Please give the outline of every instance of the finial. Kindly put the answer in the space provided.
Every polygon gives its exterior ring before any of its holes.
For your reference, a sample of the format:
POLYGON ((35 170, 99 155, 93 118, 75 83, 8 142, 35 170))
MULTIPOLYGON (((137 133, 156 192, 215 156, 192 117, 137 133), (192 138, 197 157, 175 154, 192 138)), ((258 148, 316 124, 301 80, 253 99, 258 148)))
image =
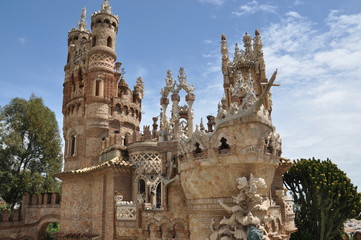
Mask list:
POLYGON ((109 2, 108 0, 104 0, 103 4, 101 6, 101 12, 102 12, 106 13, 111 14, 111 5, 110 7, 109 2))
POLYGON ((206 130, 205 129, 203 122, 203 118, 201 118, 200 126, 200 130, 202 131, 206 130))
POLYGON ((224 41, 226 40, 226 37, 224 33, 223 33, 221 37, 221 40, 224 41))
POLYGON ((82 14, 80 15, 81 17, 80 21, 78 23, 78 29, 81 31, 85 31, 86 27, 86 19, 85 21, 86 15, 86 9, 85 6, 82 10, 82 14))
POLYGON ((165 79, 166 85, 167 87, 171 87, 172 86, 174 81, 173 79, 171 70, 168 70, 167 73, 167 75, 165 79))
POLYGON ((186 83, 187 79, 186 75, 185 74, 184 67, 180 67, 178 78, 179 83, 182 84, 186 83))
POLYGON ((115 71, 118 73, 120 73, 120 68, 122 64, 121 62, 116 62, 115 65, 115 71))
POLYGON ((239 57, 240 55, 240 50, 238 44, 239 43, 235 43, 235 48, 234 57, 235 59, 239 57))

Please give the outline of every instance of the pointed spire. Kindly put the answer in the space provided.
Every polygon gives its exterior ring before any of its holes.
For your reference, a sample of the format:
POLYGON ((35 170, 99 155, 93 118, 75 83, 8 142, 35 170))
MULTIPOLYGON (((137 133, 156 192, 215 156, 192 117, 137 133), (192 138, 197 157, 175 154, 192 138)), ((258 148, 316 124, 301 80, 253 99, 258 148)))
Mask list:
POLYGON ((109 2, 108 0, 104 0, 104 1, 101 6, 101 12, 102 12, 106 13, 111 14, 111 5, 110 7, 109 2))
POLYGON ((78 23, 78 29, 81 31, 85 31, 86 29, 86 10, 85 6, 82 10, 82 14, 80 15, 81 17, 80 21, 78 23))

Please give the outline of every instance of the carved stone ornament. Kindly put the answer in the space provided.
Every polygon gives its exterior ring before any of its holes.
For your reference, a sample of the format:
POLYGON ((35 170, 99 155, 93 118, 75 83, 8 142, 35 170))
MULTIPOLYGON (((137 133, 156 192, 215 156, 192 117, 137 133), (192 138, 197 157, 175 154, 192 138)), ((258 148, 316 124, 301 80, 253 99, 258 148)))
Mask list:
MULTIPOLYGON (((237 179, 238 188, 240 191, 238 195, 233 197, 233 202, 237 204, 231 207, 219 201, 220 205, 231 215, 229 218, 224 217, 218 224, 213 218, 211 229, 212 232, 208 239, 211 240, 232 240, 236 239, 245 240, 269 240, 269 235, 264 226, 266 225, 269 218, 275 219, 275 217, 268 213, 271 203, 268 197, 264 197, 259 192, 267 188, 264 178, 257 178, 250 174, 249 180, 245 177, 241 177, 237 179)), ((272 233, 272 235, 276 235, 279 233, 272 233)))

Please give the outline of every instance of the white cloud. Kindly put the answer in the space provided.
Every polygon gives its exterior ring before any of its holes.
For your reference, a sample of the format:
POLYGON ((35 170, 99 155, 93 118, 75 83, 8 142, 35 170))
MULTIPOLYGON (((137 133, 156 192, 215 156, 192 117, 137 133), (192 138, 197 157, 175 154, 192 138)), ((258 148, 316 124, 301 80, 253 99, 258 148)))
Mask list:
POLYGON ((256 0, 252 0, 252 1, 244 5, 240 6, 238 10, 232 12, 232 15, 238 16, 239 17, 244 15, 251 14, 258 12, 264 12, 275 13, 278 7, 270 4, 259 4, 256 0))
POLYGON ((21 45, 24 45, 26 43, 27 39, 24 37, 20 37, 19 36, 18 41, 21 45))
POLYGON ((293 4, 296 6, 302 5, 305 3, 303 1, 297 0, 296 1, 295 0, 293 4))
POLYGON ((287 12, 286 15, 287 16, 297 18, 302 18, 302 17, 298 12, 290 11, 291 12, 287 12))
POLYGON ((216 5, 220 6, 223 5, 226 0, 197 0, 202 3, 207 3, 216 5))
POLYGON ((345 171, 355 184, 361 186, 361 180, 358 176, 361 170, 361 166, 356 164, 361 158, 360 146, 361 124, 361 101, 360 97, 361 81, 361 68, 359 62, 361 55, 361 14, 343 15, 336 11, 332 11, 325 21, 327 29, 323 31, 317 30, 315 24, 306 18, 292 12, 286 14, 287 18, 278 23, 271 24, 263 34, 265 59, 270 74, 275 68, 279 69, 277 80, 282 83, 281 88, 273 89, 274 103, 274 122, 283 137, 284 149, 284 156, 289 158, 314 157, 324 159, 328 157, 336 163, 345 171))

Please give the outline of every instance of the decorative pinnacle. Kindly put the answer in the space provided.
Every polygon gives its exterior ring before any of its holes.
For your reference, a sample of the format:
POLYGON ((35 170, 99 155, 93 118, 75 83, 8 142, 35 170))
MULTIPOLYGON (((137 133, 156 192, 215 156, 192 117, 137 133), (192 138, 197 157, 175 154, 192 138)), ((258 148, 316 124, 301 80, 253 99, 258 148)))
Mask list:
POLYGON ((82 10, 82 14, 80 15, 81 17, 80 21, 78 23, 78 29, 81 31, 85 31, 86 29, 86 19, 85 21, 86 15, 86 9, 85 6, 82 10))
POLYGON ((111 5, 110 7, 109 2, 108 0, 104 0, 104 1, 101 6, 101 12, 102 12, 106 13, 111 14, 111 5))
POLYGON ((226 38, 225 34, 222 34, 221 39, 223 42, 224 40, 225 42, 226 38))

